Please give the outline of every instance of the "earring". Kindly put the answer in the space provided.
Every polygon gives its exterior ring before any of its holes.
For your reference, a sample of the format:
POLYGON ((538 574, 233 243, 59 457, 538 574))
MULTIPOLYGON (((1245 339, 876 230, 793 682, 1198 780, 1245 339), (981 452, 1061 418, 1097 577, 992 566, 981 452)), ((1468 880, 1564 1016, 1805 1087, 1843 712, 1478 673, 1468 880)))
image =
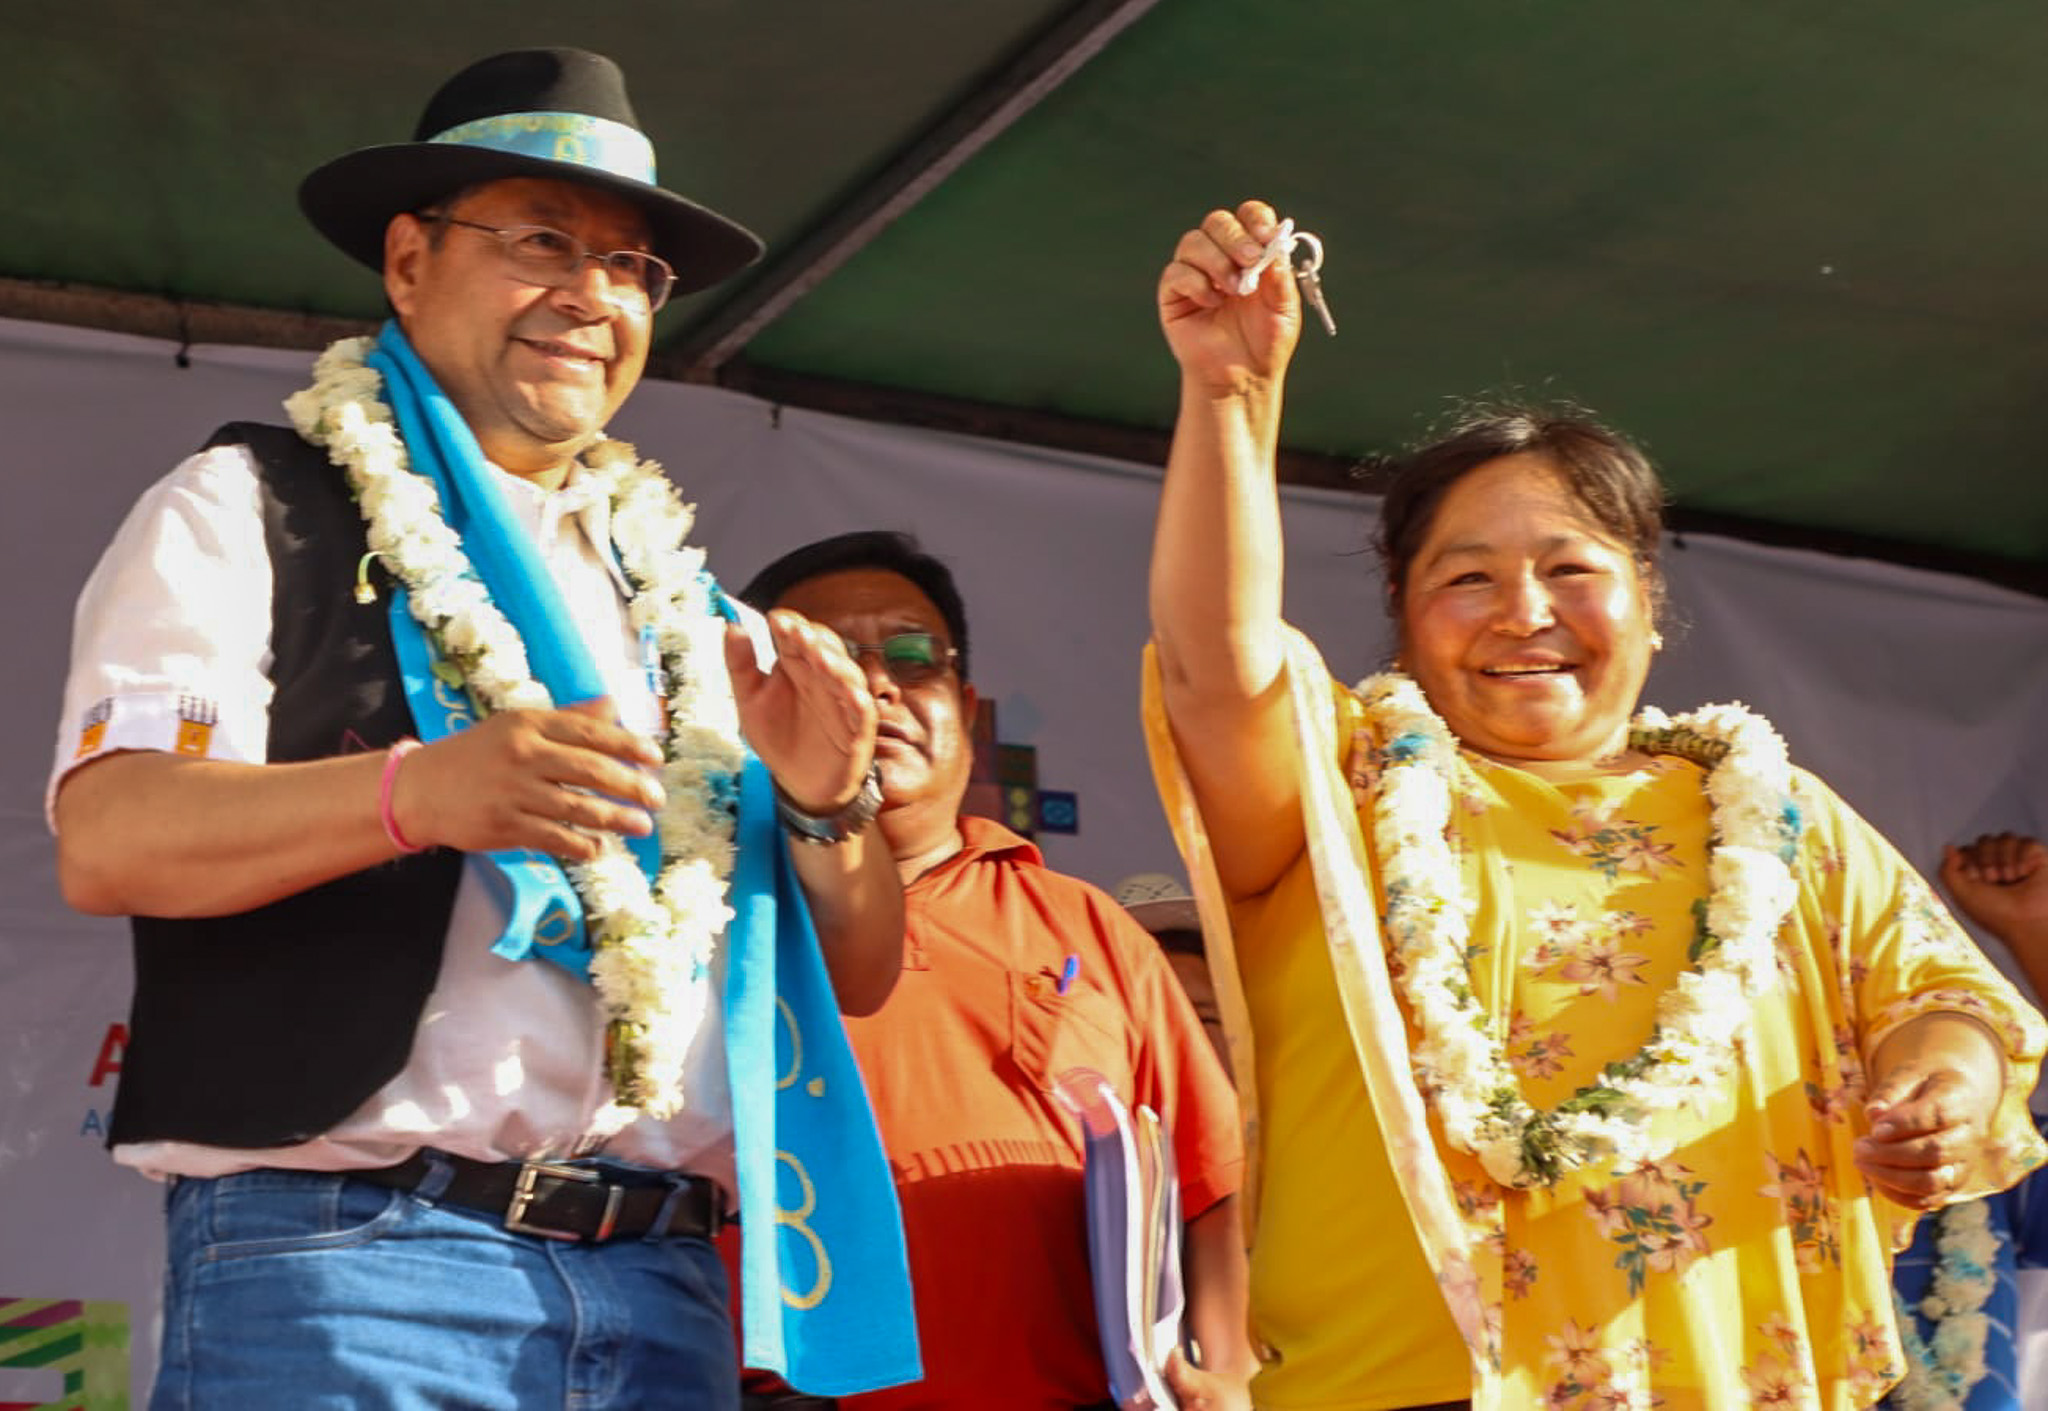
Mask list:
POLYGON ((1665 643, 1661 632, 1653 630, 1649 638, 1649 645, 1653 652, 1660 651, 1665 643))

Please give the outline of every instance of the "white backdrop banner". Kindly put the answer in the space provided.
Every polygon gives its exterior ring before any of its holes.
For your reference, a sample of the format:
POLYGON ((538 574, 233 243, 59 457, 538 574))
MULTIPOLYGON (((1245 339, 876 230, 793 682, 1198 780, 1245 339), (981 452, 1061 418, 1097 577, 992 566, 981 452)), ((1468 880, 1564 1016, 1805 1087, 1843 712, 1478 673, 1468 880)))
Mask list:
MULTIPOLYGON (((75 594, 136 494, 228 419, 283 420, 280 401, 307 378, 307 356, 242 349, 176 349, 153 341, 0 320, 0 423, 8 427, 10 511, 0 526, 9 679, 0 749, 0 1045, 6 1096, 0 1119, 0 1406, 114 1406, 145 1385, 161 1271, 160 1191, 105 1159, 102 1127, 118 1074, 129 977, 125 926, 68 912, 57 892, 42 809, 75 594)), ((1136 710, 1138 652, 1147 634, 1144 582, 1158 474, 1145 467, 784 409, 717 390, 662 383, 641 388, 613 429, 665 464, 699 507, 699 535, 724 583, 736 589, 765 561, 812 539, 856 528, 907 528, 955 569, 968 607, 976 686, 997 705, 1000 740, 1036 747, 1040 786, 1078 795, 1078 833, 1042 839, 1052 864, 1106 886, 1136 871, 1180 871, 1146 773, 1136 710)), ((1673 619, 1647 697, 1675 711, 1709 700, 1742 699, 1777 721, 1798 761, 1822 775, 1931 875, 1943 842, 1998 829, 2048 832, 2048 602, 1958 578, 1694 535, 1667 552, 1673 619)), ((1349 679, 1382 665, 1390 642, 1368 538, 1372 504, 1353 495, 1288 493, 1288 613, 1349 679)), ((1170 399, 1172 370, 1161 353, 1161 399, 1170 399)))

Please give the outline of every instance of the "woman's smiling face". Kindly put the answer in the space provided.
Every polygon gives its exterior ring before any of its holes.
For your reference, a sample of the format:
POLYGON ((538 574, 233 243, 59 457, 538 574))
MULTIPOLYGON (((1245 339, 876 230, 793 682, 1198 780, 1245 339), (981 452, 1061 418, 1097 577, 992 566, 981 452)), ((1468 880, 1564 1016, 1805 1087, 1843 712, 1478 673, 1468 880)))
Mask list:
POLYGON ((1466 473, 1445 493, 1406 574, 1399 614, 1403 665, 1462 744, 1505 762, 1554 761, 1589 763, 1621 753, 1652 656, 1653 614, 1649 589, 1631 554, 1586 511, 1545 456, 1520 452, 1487 462, 1466 473))

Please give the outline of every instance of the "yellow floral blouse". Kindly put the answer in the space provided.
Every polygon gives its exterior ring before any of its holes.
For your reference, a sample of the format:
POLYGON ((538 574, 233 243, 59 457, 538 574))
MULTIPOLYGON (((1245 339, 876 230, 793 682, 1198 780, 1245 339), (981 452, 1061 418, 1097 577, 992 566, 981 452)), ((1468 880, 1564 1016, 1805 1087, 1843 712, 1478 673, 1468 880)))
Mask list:
MULTIPOLYGON (((1312 646, 1292 636, 1290 670, 1303 749, 1309 851, 1275 890, 1226 912, 1147 666, 1147 726, 1157 775, 1201 901, 1258 1171, 1251 1192, 1254 1330, 1269 1354, 1254 1395, 1278 1411, 1367 1411, 1472 1395, 1478 1408, 1868 1408, 1904 1371, 1889 1285, 1889 1253, 1909 1239, 1915 1213, 1873 1195, 1854 1166, 1866 1061, 1889 1031, 1922 1012, 1974 1014, 2001 1037, 2013 1066, 1995 1148, 1958 1197, 2004 1187, 2047 1157, 2024 1107, 2044 1044, 2043 1024, 1963 934, 1915 871, 1818 779, 1795 770, 1804 834, 1793 866, 1800 897, 1778 937, 1778 986, 1755 1000, 1748 1040, 1727 1089, 1704 1110, 1660 1113, 1675 1140, 1667 1157, 1624 1169, 1583 1167, 1547 1190, 1506 1190, 1442 1139, 1405 1066, 1411 1030, 1376 949, 1377 865, 1367 847, 1379 749, 1351 692, 1331 682, 1312 646)), ((1547 1109, 1645 1042, 1661 992, 1684 970, 1706 891, 1708 815, 1699 766, 1668 756, 1637 772, 1560 786, 1463 753, 1453 788, 1452 843, 1476 909, 1468 965, 1475 991, 1531 1103, 1547 1109)))

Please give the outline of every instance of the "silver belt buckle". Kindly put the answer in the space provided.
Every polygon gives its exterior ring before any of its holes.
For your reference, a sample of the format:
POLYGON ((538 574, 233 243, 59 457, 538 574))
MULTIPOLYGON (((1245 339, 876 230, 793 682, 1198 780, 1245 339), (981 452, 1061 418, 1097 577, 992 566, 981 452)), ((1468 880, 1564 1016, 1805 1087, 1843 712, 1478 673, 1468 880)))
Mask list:
MULTIPOLYGON (((538 1196, 536 1186, 539 1179, 548 1177, 588 1184, 602 1183, 599 1175, 589 1168, 546 1162, 528 1161, 523 1163, 516 1179, 515 1189, 504 1216, 504 1226, 507 1230, 566 1242, 581 1242, 585 1237, 575 1232, 548 1228, 527 1223, 524 1216, 538 1196)), ((607 1192, 606 1204, 598 1229, 590 1238, 592 1242, 601 1242, 609 1238, 614 1228, 624 1188, 606 1182, 607 1192)))

